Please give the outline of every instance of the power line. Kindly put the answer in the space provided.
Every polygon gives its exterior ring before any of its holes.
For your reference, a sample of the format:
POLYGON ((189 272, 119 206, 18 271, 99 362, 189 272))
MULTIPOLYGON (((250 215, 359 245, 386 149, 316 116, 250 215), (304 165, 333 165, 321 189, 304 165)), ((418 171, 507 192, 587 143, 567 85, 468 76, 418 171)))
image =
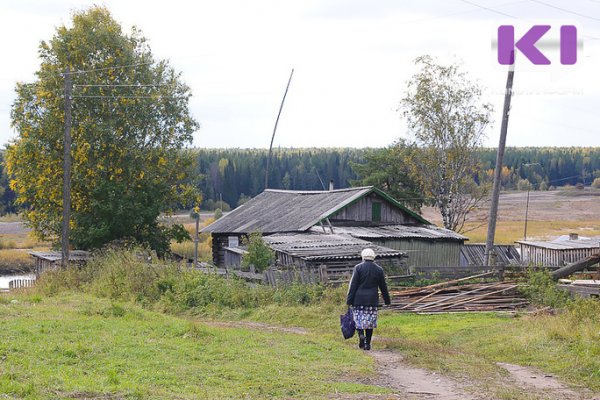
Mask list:
MULTIPOLYGON (((500 15, 514 19, 518 20, 527 21, 522 18, 500 11, 494 8, 490 7, 483 6, 468 0, 460 0, 465 3, 476 7, 480 9, 500 15)), ((582 14, 578 14, 578 13, 556 7, 538 0, 527 0, 529 1, 538 3, 549 7, 558 9, 562 11, 592 19, 600 22, 600 19, 593 17, 586 16, 582 14)), ((592 35, 584 34, 583 36, 589 39, 596 40, 600 40, 600 38, 592 35)))
POLYGON ((167 96, 157 95, 151 96, 153 95, 145 96, 134 96, 120 95, 116 96, 100 95, 73 95, 72 98, 95 98, 118 99, 157 99, 161 98, 180 99, 185 99, 185 97, 167 96))
POLYGON ((107 70, 114 69, 121 69, 139 66, 152 64, 154 62, 144 62, 142 63, 138 63, 126 65, 117 66, 113 66, 100 68, 85 70, 79 70, 71 72, 70 71, 70 75, 81 74, 92 72, 107 70))
POLYGON ((567 13, 585 18, 592 19, 590 20, 600 21, 600 19, 595 17, 590 16, 573 11, 556 6, 553 5, 539 0, 528 0, 535 3, 536 3, 567 13))
POLYGON ((173 84, 76 84, 72 86, 75 87, 128 87, 153 87, 172 86, 176 86, 173 84))
POLYGON ((467 0, 460 0, 465 3, 479 8, 494 13, 511 18, 515 19, 519 19, 518 17, 499 11, 495 9, 483 6, 467 0))

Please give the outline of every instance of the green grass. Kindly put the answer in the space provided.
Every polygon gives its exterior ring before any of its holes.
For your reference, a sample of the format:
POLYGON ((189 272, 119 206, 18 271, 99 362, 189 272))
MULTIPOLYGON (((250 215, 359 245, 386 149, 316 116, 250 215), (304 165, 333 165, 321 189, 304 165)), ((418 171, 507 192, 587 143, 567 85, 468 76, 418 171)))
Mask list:
MULTIPOLYGON (((380 317, 379 326, 374 335, 374 349, 388 348, 401 352, 405 360, 411 364, 462 379, 474 380, 482 388, 494 391, 497 398, 522 399, 523 393, 497 386, 496 379, 507 373, 495 363, 504 362, 534 367, 555 375, 569 383, 600 391, 600 303, 593 301, 580 301, 570 305, 568 309, 557 315, 542 315, 536 316, 487 313, 471 313, 422 315, 384 311, 380 317)), ((243 318, 288 326, 301 326, 324 331, 324 335, 333 338, 340 335, 338 325, 328 317, 343 308, 323 305, 299 308, 268 307, 237 314, 226 314, 227 319, 243 318)))
POLYGON ((385 389, 352 382, 373 374, 373 360, 340 341, 329 337, 262 331, 240 327, 218 327, 145 310, 128 303, 117 303, 83 294, 63 295, 52 298, 20 295, 16 303, 10 302, 8 296, 0 297, 0 393, 21 398, 66 398, 79 396, 96 397, 109 394, 116 397, 154 399, 240 398, 325 398, 334 393, 386 393, 385 389))
MULTIPOLYGON (((276 288, 248 286, 243 281, 178 269, 177 265, 163 266, 149 265, 139 260, 134 252, 108 252, 88 262, 87 268, 58 271, 46 274, 33 291, 24 292, 14 304, 6 294, 0 297, 0 391, 16 397, 43 398, 66 397, 82 392, 92 397, 107 393, 121 398, 325 398, 336 393, 377 393, 386 389, 359 384, 374 373, 373 360, 355 348, 355 340, 342 341, 337 316, 344 311, 345 287, 336 288, 298 285, 276 288), (207 322, 212 319, 220 321, 257 321, 277 326, 305 328, 307 335, 253 329, 234 323, 219 327, 207 322)), ((596 301, 561 302, 563 310, 556 315, 531 316, 487 313, 422 315, 382 312, 374 340, 374 349, 388 348, 400 351, 409 363, 473 382, 478 388, 503 399, 524 399, 522 391, 503 387, 498 378, 507 375, 495 362, 533 366, 562 378, 572 384, 600 390, 600 303, 596 301)), ((553 300, 545 282, 530 280, 530 286, 539 286, 540 300, 553 300)))

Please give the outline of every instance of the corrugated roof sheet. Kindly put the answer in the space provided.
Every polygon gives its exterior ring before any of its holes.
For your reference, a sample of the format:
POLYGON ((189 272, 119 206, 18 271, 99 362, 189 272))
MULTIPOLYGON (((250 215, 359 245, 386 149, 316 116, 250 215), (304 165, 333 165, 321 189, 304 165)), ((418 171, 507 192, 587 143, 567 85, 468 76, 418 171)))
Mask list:
POLYGON ((378 258, 389 258, 406 257, 405 253, 400 251, 380 246, 376 246, 369 242, 364 240, 358 239, 348 235, 332 234, 303 233, 301 234, 273 235, 263 237, 263 239, 272 248, 277 251, 283 252, 302 259, 307 260, 348 259, 361 259, 360 252, 366 248, 370 248, 374 250, 378 258))
POLYGON ((600 236, 592 237, 580 237, 572 241, 567 234, 551 241, 517 241, 516 243, 537 247, 555 250, 568 250, 579 249, 600 248, 600 236))
MULTIPOLYGON (((485 265, 485 252, 486 244, 465 244, 461 249, 461 265, 473 265, 480 266, 485 265)), ((498 265, 520 265, 520 256, 516 248, 511 245, 494 245, 494 249, 496 252, 497 257, 496 261, 498 265)))
MULTIPOLYGON (((32 256, 35 257, 54 262, 55 261, 60 261, 62 258, 62 253, 57 251, 46 251, 44 252, 34 251, 28 253, 32 256)), ((80 250, 71 250, 69 253, 69 261, 81 261, 86 260, 90 257, 90 253, 86 251, 80 250)))
MULTIPOLYGON (((432 225, 419 226, 403 225, 384 225, 386 226, 366 227, 334 227, 334 232, 338 234, 347 234, 357 238, 366 239, 406 238, 414 238, 436 240, 441 239, 448 240, 448 239, 460 241, 468 240, 468 238, 453 231, 432 225)), ((311 228, 311 232, 322 232, 322 227, 315 227, 311 228)))
POLYGON ((300 232, 305 231, 329 216, 360 198, 369 194, 374 191, 384 196, 401 208, 418 219, 427 222, 419 216, 411 211, 404 208, 387 195, 370 186, 329 191, 290 191, 269 189, 250 200, 210 225, 202 229, 202 232, 225 233, 248 233, 260 231, 265 234, 283 232, 300 232))

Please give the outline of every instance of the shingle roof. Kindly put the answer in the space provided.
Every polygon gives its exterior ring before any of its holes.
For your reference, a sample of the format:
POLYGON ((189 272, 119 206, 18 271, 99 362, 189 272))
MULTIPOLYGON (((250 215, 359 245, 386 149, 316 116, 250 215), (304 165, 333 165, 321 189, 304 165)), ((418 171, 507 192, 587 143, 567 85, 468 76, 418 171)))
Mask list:
POLYGON ((306 233, 299 234, 292 234, 264 236, 263 240, 273 249, 308 261, 338 259, 361 259, 360 252, 366 248, 370 248, 375 251, 377 258, 397 258, 406 256, 404 252, 381 246, 377 246, 367 241, 355 238, 350 235, 306 233))
MULTIPOLYGON (((468 238, 453 231, 432 225, 417 226, 409 225, 384 225, 386 226, 366 227, 334 227, 334 232, 340 234, 347 234, 357 238, 366 239, 407 238, 414 238, 436 240, 438 239, 462 241, 468 240, 468 238)), ((314 227, 310 230, 316 232, 321 231, 321 227, 314 227)))
POLYGON ((430 224, 417 214, 407 209, 383 192, 371 186, 327 191, 290 191, 269 189, 250 200, 210 225, 202 229, 202 232, 225 233, 249 233, 259 231, 266 234, 281 232, 300 232, 305 231, 326 218, 362 197, 374 192, 423 223, 430 224))

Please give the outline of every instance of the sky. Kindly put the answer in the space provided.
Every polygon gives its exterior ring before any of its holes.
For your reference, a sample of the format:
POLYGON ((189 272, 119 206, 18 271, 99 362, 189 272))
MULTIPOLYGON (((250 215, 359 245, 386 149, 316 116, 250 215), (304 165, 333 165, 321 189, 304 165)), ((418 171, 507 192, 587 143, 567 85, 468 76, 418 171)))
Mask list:
POLYGON ((507 138, 507 146, 600 146, 600 78, 600 0, 339 0, 308 0, 298 1, 268 0, 170 1, 0 0, 0 27, 3 61, 0 65, 0 144, 4 145, 18 136, 9 123, 16 82, 32 82, 39 67, 38 48, 40 41, 51 39, 57 27, 70 24, 72 12, 96 5, 106 6, 128 33, 134 24, 144 33, 156 58, 168 60, 192 89, 191 110, 201 127, 194 135, 194 146, 210 148, 268 148, 279 106, 292 68, 294 73, 274 141, 274 147, 381 147, 411 136, 398 110, 399 101, 405 96, 407 83, 415 72, 414 58, 428 53, 443 64, 460 63, 462 70, 485 89, 483 101, 494 105, 493 122, 488 128, 484 145, 494 147, 498 145, 507 71, 497 60, 497 28, 501 25, 515 25, 516 41, 533 25, 551 25, 550 31, 540 42, 543 51, 553 63, 549 66, 534 65, 517 51, 513 95, 507 138), (580 44, 575 65, 561 65, 556 43, 561 25, 576 25, 580 44), (542 46, 555 43, 553 52, 542 46))

